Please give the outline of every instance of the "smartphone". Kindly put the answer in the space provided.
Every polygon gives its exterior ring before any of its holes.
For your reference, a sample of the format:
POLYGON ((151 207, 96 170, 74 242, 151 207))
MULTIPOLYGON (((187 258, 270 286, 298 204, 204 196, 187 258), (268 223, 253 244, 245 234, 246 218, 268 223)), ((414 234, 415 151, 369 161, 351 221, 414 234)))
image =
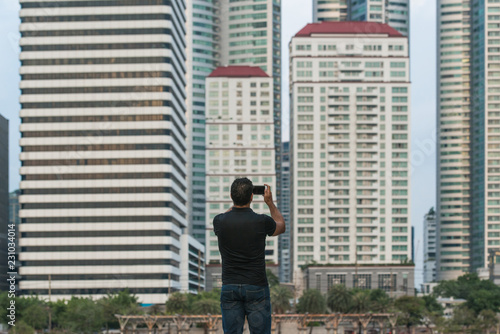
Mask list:
POLYGON ((260 195, 264 195, 265 191, 265 186, 253 186, 253 194, 260 195))

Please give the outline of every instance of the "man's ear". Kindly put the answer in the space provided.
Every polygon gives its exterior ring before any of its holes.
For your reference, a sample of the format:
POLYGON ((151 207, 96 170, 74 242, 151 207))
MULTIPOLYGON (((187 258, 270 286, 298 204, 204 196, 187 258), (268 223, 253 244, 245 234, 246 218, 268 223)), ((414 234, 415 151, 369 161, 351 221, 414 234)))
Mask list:
POLYGON ((251 194, 250 203, 253 201, 253 193, 251 194))

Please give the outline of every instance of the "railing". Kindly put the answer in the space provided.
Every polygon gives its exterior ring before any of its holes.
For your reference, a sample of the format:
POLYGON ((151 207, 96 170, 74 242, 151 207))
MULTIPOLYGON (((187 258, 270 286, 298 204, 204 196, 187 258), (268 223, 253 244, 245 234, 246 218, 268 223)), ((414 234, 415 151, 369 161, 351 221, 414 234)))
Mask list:
MULTIPOLYGON (((331 314, 305 314, 273 314, 271 333, 278 333, 282 323, 296 323, 297 333, 304 334, 307 332, 309 323, 314 322, 324 323, 327 333, 337 334, 339 328, 347 328, 357 333, 361 329, 363 334, 367 334, 370 323, 370 330, 377 329, 379 333, 385 333, 385 330, 390 328, 393 334, 396 328, 397 315, 384 313, 378 314, 341 314, 337 313, 331 314)), ((135 334, 145 325, 149 334, 154 332, 159 334, 166 332, 167 327, 171 325, 175 326, 176 333, 189 333, 193 324, 204 324, 209 334, 219 332, 219 327, 221 323, 221 315, 209 315, 115 315, 118 319, 120 326, 120 330, 122 334, 126 332, 135 334)))

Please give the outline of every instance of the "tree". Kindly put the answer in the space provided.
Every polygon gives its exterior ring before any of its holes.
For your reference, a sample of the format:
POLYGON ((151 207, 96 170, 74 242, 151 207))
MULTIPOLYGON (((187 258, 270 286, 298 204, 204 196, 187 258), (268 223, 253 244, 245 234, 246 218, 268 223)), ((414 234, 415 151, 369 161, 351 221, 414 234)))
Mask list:
POLYGON ((291 290, 285 286, 277 285, 272 287, 270 292, 271 296, 271 302, 272 308, 275 313, 281 314, 287 312, 291 308, 290 301, 293 297, 293 294, 291 290))
POLYGON ((350 310, 352 303, 352 295, 348 289, 344 285, 338 284, 334 284, 330 289, 327 294, 327 305, 331 312, 335 312, 346 313, 350 310))
POLYGON ((166 304, 166 310, 167 314, 185 314, 189 313, 188 300, 187 296, 185 294, 178 292, 173 292, 169 297, 165 304, 166 304))
POLYGON ((500 320, 496 317, 496 313, 494 311, 487 309, 480 311, 477 321, 477 327, 486 334, 489 333, 489 330, 497 326, 500 320))
POLYGON ((449 324, 449 329, 453 330, 460 329, 464 333, 473 329, 476 323, 476 317, 473 310, 470 310, 466 305, 460 305, 462 306, 455 307, 453 312, 453 316, 449 324))
POLYGON ((365 313, 369 311, 370 311, 372 302, 371 303, 370 294, 370 290, 365 290, 353 289, 352 292, 353 296, 352 297, 352 302, 350 310, 350 312, 357 313, 365 313))
POLYGON ((400 313, 398 320, 398 324, 407 327, 409 333, 411 327, 421 324, 424 315, 425 307, 425 302, 421 298, 410 296, 403 296, 395 300, 394 306, 400 313))
POLYGON ((302 313, 323 314, 326 310, 326 301, 322 294, 318 290, 314 289, 310 289, 305 291, 299 299, 297 306, 297 312, 302 313))
POLYGON ((10 334, 33 334, 35 331, 35 329, 30 326, 23 321, 24 320, 18 320, 20 321, 16 321, 16 325, 10 328, 9 331, 10 334))
POLYGON ((481 280, 476 273, 469 273, 459 277, 457 280, 443 281, 438 284, 434 290, 435 296, 452 297, 466 300, 466 306, 478 315, 483 310, 488 309, 498 313, 500 310, 500 287, 496 285, 490 280, 481 280))
POLYGON ((375 313, 384 313, 389 312, 392 306, 393 300, 388 296, 386 292, 380 289, 372 289, 374 290, 370 290, 369 296, 370 302, 370 311, 374 312, 375 313))
POLYGON ((194 302, 192 308, 193 313, 196 314, 204 314, 202 315, 211 314, 220 314, 221 312, 220 306, 220 302, 216 300, 209 298, 204 298, 206 299, 201 299, 194 302))
POLYGON ((270 269, 266 269, 266 274, 269 285, 271 287, 279 285, 279 279, 270 269))
POLYGON ((76 333, 92 333, 100 331, 106 321, 103 316, 101 307, 90 298, 81 298, 73 296, 68 302, 67 306, 67 310, 62 317, 61 322, 61 326, 68 331, 76 333))
POLYGON ((140 305, 139 307, 138 299, 135 295, 130 293, 129 289, 122 290, 118 293, 110 294, 102 298, 97 301, 98 306, 101 308, 103 318, 106 328, 107 333, 110 328, 119 328, 118 320, 115 316, 115 314, 127 315, 132 314, 138 314, 140 305))
POLYGON ((423 315, 422 322, 431 333, 433 333, 433 326, 437 327, 443 323, 444 319, 442 318, 443 312, 443 308, 440 303, 438 303, 435 297, 431 295, 422 296, 422 300, 424 301, 424 311, 423 315))
POLYGON ((18 319, 22 319, 27 325, 35 329, 43 329, 48 327, 48 305, 44 301, 39 299, 35 296, 28 297, 16 297, 16 309, 18 313, 18 319))

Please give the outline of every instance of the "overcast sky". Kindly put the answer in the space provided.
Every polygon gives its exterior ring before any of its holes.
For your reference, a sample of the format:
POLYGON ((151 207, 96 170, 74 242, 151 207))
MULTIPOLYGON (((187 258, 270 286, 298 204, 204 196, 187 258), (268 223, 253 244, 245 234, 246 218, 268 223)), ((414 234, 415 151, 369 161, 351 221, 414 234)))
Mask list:
MULTIPOLYGON (((436 35, 435 26, 435 2, 431 0, 411 0, 410 56, 412 89, 411 118, 411 156, 412 160, 411 187, 411 220, 415 227, 416 275, 417 286, 422 280, 423 216, 435 203, 436 178, 435 180, 436 164, 435 155, 436 106, 435 71, 436 67, 435 56, 436 35)), ((19 116, 19 46, 19 21, 18 17, 19 5, 16 0, 0 0, 0 113, 10 121, 10 192, 19 187, 19 116)), ((288 140, 289 132, 288 111, 289 105, 288 96, 288 42, 295 33, 312 20, 312 0, 282 0, 282 39, 283 127, 284 140, 288 140)))

